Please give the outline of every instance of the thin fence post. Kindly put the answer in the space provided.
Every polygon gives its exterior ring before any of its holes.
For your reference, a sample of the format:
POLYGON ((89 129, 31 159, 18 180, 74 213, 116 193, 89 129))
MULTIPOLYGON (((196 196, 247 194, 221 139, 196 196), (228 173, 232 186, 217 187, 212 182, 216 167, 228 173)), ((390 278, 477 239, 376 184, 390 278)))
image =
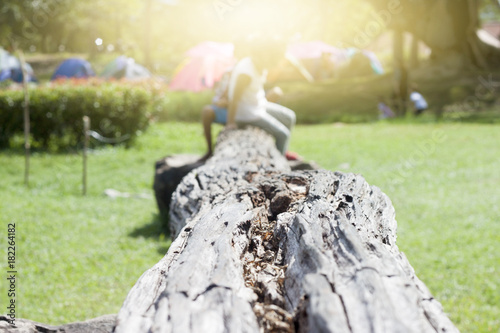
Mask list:
POLYGON ((29 187, 29 182, 30 160, 30 147, 31 149, 30 140, 30 118, 29 105, 30 97, 29 99, 28 80, 28 74, 26 68, 26 64, 24 54, 22 50, 19 50, 18 54, 21 62, 21 68, 23 76, 24 105, 24 131, 25 163, 25 171, 24 180, 25 186, 29 187))
POLYGON ((82 194, 85 196, 87 192, 87 155, 89 143, 90 120, 90 119, 87 115, 83 117, 84 131, 84 137, 83 158, 83 165, 82 186, 82 194))

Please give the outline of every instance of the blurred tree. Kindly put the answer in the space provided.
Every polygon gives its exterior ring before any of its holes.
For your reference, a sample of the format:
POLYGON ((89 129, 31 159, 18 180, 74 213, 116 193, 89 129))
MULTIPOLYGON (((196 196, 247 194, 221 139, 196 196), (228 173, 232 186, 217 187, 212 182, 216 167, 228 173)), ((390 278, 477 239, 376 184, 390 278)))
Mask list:
POLYGON ((138 28, 128 25, 130 34, 122 33, 122 26, 127 27, 131 17, 135 15, 142 4, 142 0, 129 0, 125 1, 115 0, 88 0, 84 1, 72 0, 3 0, 0 4, 0 44, 5 45, 15 40, 24 49, 36 49, 42 52, 54 52, 66 50, 76 52, 89 52, 96 47, 94 41, 99 37, 115 47, 124 35, 131 43, 135 43, 135 36, 132 32, 138 28))
POLYGON ((2 0, 0 4, 0 43, 5 46, 15 39, 22 49, 38 50, 44 52, 66 51, 90 53, 105 49, 121 51, 133 55, 140 49, 144 60, 150 59, 152 64, 159 62, 178 62, 188 48, 204 40, 227 41, 237 42, 259 29, 269 35, 277 35, 287 41, 320 39, 338 46, 365 47, 388 27, 393 30, 408 31, 431 47, 435 59, 455 59, 456 62, 486 67, 497 60, 498 51, 482 43, 475 34, 480 18, 492 20, 498 17, 498 0, 290 0, 275 0, 271 2, 263 0, 244 1, 222 0, 194 0, 186 1, 162 0, 2 0), (394 14, 390 12, 390 7, 401 6, 401 12, 394 14), (103 45, 99 47, 94 43, 97 38, 103 39, 103 45))
POLYGON ((178 63, 187 49, 200 42, 206 40, 229 42, 242 42, 249 35, 257 31, 268 36, 278 36, 285 41, 307 40, 320 39, 338 46, 357 46, 353 38, 369 17, 370 5, 362 0, 276 0, 272 2, 261 0, 246 1, 218 0, 209 1, 203 0, 177 1, 171 0, 2 0, 0 4, 0 43, 7 44, 6 40, 16 39, 23 49, 48 53, 63 51, 94 54, 99 51, 114 50, 126 53, 131 56, 142 56, 139 61, 151 63, 153 70, 160 63, 178 63), (99 47, 94 43, 99 37, 104 43, 99 47))
POLYGON ((369 0, 378 11, 386 11, 399 4, 399 13, 391 16, 388 26, 393 30, 409 32, 421 40, 431 48, 433 59, 446 61, 448 65, 460 68, 471 66, 483 68, 490 68, 498 65, 500 61, 500 49, 484 43, 478 37, 476 32, 480 25, 480 6, 490 5, 492 1, 474 0, 369 0))
POLYGON ((26 30, 28 26, 24 20, 26 16, 31 10, 30 1, 7 0, 3 0, 0 6, 0 43, 8 48, 18 41, 23 33, 27 34, 32 32, 26 30))

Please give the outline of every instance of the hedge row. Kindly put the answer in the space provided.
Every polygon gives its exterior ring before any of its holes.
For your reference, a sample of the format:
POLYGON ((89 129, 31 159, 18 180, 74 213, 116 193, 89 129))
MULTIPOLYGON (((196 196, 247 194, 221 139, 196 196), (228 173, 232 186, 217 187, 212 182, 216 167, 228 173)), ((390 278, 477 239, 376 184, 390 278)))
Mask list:
POLYGON ((159 121, 174 121, 197 122, 201 121, 201 112, 204 105, 210 104, 214 93, 210 90, 203 92, 193 93, 195 92, 181 92, 164 90, 162 91, 155 91, 153 102, 153 108, 152 112, 155 118, 159 121))
MULTIPOLYGON (((116 138, 125 135, 130 135, 132 139, 126 142, 131 144, 135 136, 146 129, 151 120, 166 121, 199 121, 202 107, 210 102, 213 94, 211 90, 201 93, 177 92, 169 91, 166 83, 155 81, 127 82, 109 82, 94 80, 80 81, 76 80, 53 85, 41 86, 30 89, 30 110, 32 142, 35 147, 50 148, 51 150, 78 146, 82 139, 83 133, 82 117, 87 114, 92 120, 92 129, 106 137, 116 138)), ((387 78, 377 78, 376 82, 362 83, 356 81, 344 83, 310 84, 299 82, 281 84, 286 96, 279 102, 295 111, 299 123, 363 122, 377 119, 377 95, 384 95, 387 78), (378 93, 368 94, 372 89, 378 93)), ((13 138, 23 133, 23 106, 24 98, 22 90, 0 90, 0 148, 8 148, 13 138)))
MULTIPOLYGON (((83 116, 90 116, 92 124, 91 128, 106 137, 116 138, 130 134, 131 140, 142 131, 146 129, 151 118, 151 102, 154 98, 153 93, 148 89, 135 86, 128 86, 115 83, 107 83, 96 85, 79 85, 69 84, 41 87, 30 89, 30 113, 32 142, 35 147, 49 148, 54 146, 58 149, 77 146, 81 141, 83 136, 83 116)), ((0 90, 0 148, 8 147, 12 137, 23 132, 24 95, 22 90, 0 90)))

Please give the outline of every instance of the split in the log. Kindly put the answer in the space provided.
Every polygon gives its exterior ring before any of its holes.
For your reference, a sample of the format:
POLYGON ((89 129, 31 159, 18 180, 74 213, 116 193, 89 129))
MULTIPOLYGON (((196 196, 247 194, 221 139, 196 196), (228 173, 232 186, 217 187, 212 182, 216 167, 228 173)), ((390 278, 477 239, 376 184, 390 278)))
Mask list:
MULTIPOLYGON (((177 154, 179 155, 170 155, 159 160, 155 164, 155 173, 153 187, 162 225, 167 229, 169 209, 172 195, 182 180, 188 173, 204 164, 204 161, 201 161, 201 156, 197 155, 177 154)), ((286 161, 292 170, 314 170, 319 169, 316 163, 312 161, 296 160, 286 161)))

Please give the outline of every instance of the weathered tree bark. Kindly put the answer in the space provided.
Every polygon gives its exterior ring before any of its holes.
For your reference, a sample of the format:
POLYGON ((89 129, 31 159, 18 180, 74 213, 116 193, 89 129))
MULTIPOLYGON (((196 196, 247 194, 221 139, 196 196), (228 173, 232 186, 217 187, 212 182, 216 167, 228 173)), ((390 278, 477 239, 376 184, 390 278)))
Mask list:
POLYGON ((423 283, 416 276, 405 256, 397 249, 395 213, 389 198, 358 175, 334 173, 325 170, 292 172, 284 159, 274 147, 272 139, 261 130, 251 130, 222 132, 213 157, 206 164, 187 175, 174 193, 170 213, 171 231, 176 237, 164 258, 140 278, 127 297, 119 313, 115 332, 399 332, 458 332, 423 283))

